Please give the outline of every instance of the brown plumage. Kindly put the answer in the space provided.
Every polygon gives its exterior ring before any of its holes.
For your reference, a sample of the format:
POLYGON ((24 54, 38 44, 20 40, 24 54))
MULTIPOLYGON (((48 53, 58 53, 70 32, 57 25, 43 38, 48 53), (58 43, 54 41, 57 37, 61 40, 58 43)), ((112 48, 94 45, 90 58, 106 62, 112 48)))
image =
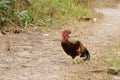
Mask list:
POLYGON ((84 60, 89 60, 90 59, 90 55, 89 52, 85 46, 84 48, 84 46, 79 40, 75 40, 73 41, 69 40, 69 36, 70 38, 69 34, 71 34, 71 31, 69 30, 64 30, 62 34, 63 39, 62 39, 61 43, 62 47, 66 53, 72 57, 73 60, 76 56, 84 57, 83 61, 84 60))

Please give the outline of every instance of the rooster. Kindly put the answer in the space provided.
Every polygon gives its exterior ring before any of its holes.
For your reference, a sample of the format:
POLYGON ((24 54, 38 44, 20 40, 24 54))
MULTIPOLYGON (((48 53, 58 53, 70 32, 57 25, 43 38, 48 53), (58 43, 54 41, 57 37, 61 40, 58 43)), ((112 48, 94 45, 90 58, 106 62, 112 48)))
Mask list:
POLYGON ((84 60, 89 60, 90 59, 90 55, 89 52, 85 46, 84 48, 84 45, 78 40, 72 40, 71 42, 69 34, 70 36, 71 32, 70 30, 69 30, 64 30, 62 33, 62 39, 61 44, 63 49, 68 55, 72 57, 73 60, 76 56, 84 57, 84 59, 82 60, 86 61, 84 60))

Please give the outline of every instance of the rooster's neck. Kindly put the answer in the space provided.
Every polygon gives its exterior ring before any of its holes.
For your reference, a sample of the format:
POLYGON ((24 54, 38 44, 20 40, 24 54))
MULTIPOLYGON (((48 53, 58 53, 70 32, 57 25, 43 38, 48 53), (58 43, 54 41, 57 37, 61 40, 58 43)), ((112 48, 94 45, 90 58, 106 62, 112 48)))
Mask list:
POLYGON ((68 41, 69 37, 67 36, 65 37, 64 38, 63 36, 62 41, 68 41))

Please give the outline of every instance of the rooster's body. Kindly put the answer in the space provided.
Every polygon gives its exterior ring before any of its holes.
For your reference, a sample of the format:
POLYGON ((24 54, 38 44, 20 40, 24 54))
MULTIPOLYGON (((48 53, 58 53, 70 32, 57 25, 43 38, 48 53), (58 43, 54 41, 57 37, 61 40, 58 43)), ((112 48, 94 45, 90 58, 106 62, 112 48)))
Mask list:
POLYGON ((73 60, 75 57, 80 55, 80 57, 84 57, 86 58, 82 60, 89 60, 90 59, 90 55, 87 49, 88 48, 85 48, 81 42, 77 40, 73 40, 75 41, 71 40, 73 41, 69 40, 69 36, 67 35, 71 34, 71 31, 67 30, 63 31, 63 35, 62 33, 63 38, 61 43, 62 47, 66 53, 72 57, 73 60))

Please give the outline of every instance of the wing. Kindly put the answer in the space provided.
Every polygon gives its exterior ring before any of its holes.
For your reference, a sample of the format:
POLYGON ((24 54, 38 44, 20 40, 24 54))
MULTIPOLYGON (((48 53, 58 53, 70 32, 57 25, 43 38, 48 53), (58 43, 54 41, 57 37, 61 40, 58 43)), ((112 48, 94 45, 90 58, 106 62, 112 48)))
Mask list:
POLYGON ((73 49, 71 45, 69 45, 66 41, 62 41, 64 42, 61 42, 62 47, 65 52, 69 55, 73 52, 73 49))
POLYGON ((74 58, 78 55, 78 51, 76 50, 78 50, 80 45, 79 46, 79 41, 73 41, 75 42, 69 41, 64 41, 62 42, 61 43, 62 47, 66 53, 72 57, 73 58, 74 58))

